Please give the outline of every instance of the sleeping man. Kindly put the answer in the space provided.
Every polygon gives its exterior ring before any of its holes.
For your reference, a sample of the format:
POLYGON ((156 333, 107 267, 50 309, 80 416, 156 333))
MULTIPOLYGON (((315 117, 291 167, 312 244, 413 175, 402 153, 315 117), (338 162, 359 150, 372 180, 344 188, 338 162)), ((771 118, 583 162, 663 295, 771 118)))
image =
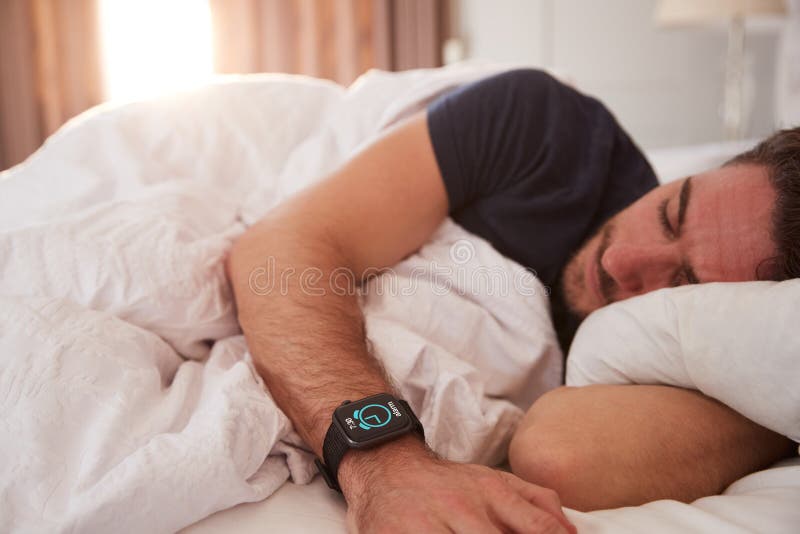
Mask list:
POLYGON ((697 392, 662 386, 596 386, 558 389, 541 397, 529 411, 513 438, 509 454, 513 474, 482 466, 453 463, 437 457, 425 446, 420 426, 369 352, 357 297, 328 291, 321 297, 293 284, 280 294, 258 295, 249 290, 249 274, 269 256, 278 268, 363 273, 390 266, 420 247, 448 214, 468 230, 487 239, 500 252, 536 272, 543 283, 553 289, 552 314, 565 354, 579 320, 604 305, 661 288, 714 281, 779 280, 800 275, 800 129, 782 131, 723 167, 658 187, 652 167, 603 105, 538 71, 516 70, 491 77, 442 96, 425 110, 390 129, 330 176, 272 210, 236 242, 226 265, 234 288, 241 325, 258 370, 275 399, 320 460, 318 464, 330 485, 342 491, 348 503, 348 527, 359 532, 565 532, 573 530, 560 505, 586 510, 636 504, 660 498, 688 500, 720 492, 727 484, 792 452, 792 443, 697 392))

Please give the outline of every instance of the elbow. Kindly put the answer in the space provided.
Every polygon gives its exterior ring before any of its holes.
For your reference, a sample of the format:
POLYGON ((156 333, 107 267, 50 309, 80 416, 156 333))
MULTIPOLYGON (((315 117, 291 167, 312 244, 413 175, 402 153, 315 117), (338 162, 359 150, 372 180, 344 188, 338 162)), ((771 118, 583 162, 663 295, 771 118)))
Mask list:
POLYGON ((552 441, 523 433, 514 437, 509 452, 509 461, 513 474, 525 481, 555 491, 558 495, 562 506, 581 511, 589 511, 605 507, 597 502, 591 494, 586 494, 583 487, 582 473, 586 471, 583 459, 568 447, 553 447, 552 441))
POLYGON ((267 259, 271 256, 283 262, 287 261, 295 252, 292 248, 293 244, 300 243, 307 243, 312 240, 314 236, 304 235, 301 231, 301 226, 296 222, 292 215, 280 212, 269 214, 245 230, 242 234, 237 237, 229 249, 224 262, 225 272, 230 282, 236 286, 237 282, 247 278, 252 270, 260 266, 264 266, 267 259))
MULTIPOLYGON (((553 490, 558 494, 562 504, 567 507, 583 511, 597 508, 597 503, 592 500, 590 495, 586 495, 584 488, 584 475, 591 466, 586 464, 591 461, 563 429, 568 421, 557 421, 545 417, 528 426, 520 428, 513 437, 509 447, 509 462, 513 473, 520 478, 533 484, 553 490)), ((542 399, 546 404, 549 399, 542 399)))
POLYGON ((268 296, 275 283, 277 263, 284 264, 288 262, 292 252, 287 246, 287 241, 291 238, 283 239, 285 232, 270 222, 262 220, 248 229, 235 240, 228 250, 224 260, 224 271, 233 293, 241 320, 241 312, 251 303, 256 304, 262 300, 260 297, 268 296))
POLYGON ((277 216, 273 215, 258 222, 238 237, 230 247, 224 260, 224 271, 231 286, 240 312, 250 302, 254 304, 264 302, 263 297, 284 297, 287 289, 296 295, 300 293, 312 295, 324 294, 326 288, 323 273, 329 274, 333 269, 348 265, 328 231, 315 227, 310 228, 290 216, 277 216))
POLYGON ((564 489, 569 489, 570 475, 577 472, 577 460, 565 446, 555 446, 550 437, 542 435, 538 429, 534 428, 527 431, 519 432, 514 435, 509 448, 509 463, 513 473, 524 480, 534 484, 555 490, 563 500, 564 489))

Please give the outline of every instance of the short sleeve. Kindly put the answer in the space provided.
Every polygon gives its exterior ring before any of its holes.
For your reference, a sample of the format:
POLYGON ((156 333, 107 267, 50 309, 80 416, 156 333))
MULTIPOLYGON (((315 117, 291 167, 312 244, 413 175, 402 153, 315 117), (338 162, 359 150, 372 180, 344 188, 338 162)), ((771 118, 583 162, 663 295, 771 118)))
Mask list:
POLYGON ((435 154, 447 189, 452 212, 479 198, 505 190, 521 181, 546 181, 548 176, 568 170, 583 139, 592 132, 585 132, 586 126, 596 122, 597 102, 584 96, 542 71, 522 69, 505 72, 462 87, 436 100, 428 108, 428 125, 435 154))
POLYGON ((501 252, 535 271, 546 285, 554 284, 564 264, 580 245, 601 223, 657 185, 657 180, 647 161, 602 103, 577 91, 542 71, 530 69, 519 69, 501 73, 459 88, 438 98, 427 109, 428 128, 435 156, 447 191, 451 216, 465 228, 487 239, 501 252))

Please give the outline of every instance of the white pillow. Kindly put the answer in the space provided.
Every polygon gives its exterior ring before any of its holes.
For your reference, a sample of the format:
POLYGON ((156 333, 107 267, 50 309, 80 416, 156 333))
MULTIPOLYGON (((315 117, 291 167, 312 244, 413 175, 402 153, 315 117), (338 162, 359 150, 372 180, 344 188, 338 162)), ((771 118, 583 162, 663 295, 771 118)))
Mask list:
POLYGON ((759 424, 800 442, 800 330, 797 323, 797 312, 800 299, 800 279, 783 282, 715 283, 661 290, 617 303, 595 312, 583 323, 576 336, 567 363, 567 385, 636 383, 641 384, 664 384, 696 389, 720 401, 759 424))

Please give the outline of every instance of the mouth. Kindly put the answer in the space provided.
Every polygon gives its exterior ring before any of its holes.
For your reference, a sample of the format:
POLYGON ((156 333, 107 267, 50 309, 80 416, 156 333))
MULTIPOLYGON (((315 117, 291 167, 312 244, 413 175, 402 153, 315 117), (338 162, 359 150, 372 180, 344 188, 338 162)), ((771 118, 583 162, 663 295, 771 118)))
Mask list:
POLYGON ((611 296, 614 284, 613 280, 603 267, 601 261, 604 254, 610 244, 613 227, 607 224, 601 233, 601 238, 595 253, 587 263, 585 271, 585 279, 588 286, 590 286, 600 306, 604 306, 610 303, 612 300, 611 296))
POLYGON ((605 300, 600 289, 598 266, 602 250, 602 240, 598 245, 598 253, 592 255, 587 259, 584 276, 584 280, 599 303, 604 304, 605 300))

